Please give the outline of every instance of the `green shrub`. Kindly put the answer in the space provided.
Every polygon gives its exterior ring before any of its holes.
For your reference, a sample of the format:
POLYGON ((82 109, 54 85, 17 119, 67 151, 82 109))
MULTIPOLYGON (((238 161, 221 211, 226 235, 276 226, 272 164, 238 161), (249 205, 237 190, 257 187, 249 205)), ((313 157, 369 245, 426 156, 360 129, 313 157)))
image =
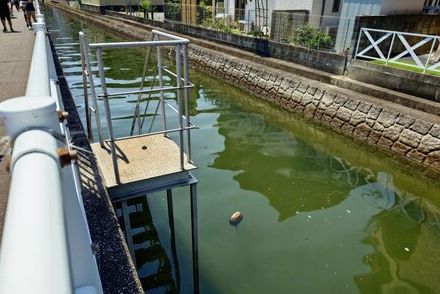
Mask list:
POLYGON ((164 9, 165 19, 173 21, 179 21, 181 20, 180 13, 180 3, 179 3, 172 1, 165 1, 164 5, 164 9))
POLYGON ((144 20, 146 17, 146 13, 152 11, 153 5, 151 0, 141 0, 139 5, 141 9, 144 13, 144 20))
POLYGON ((233 34, 240 34, 239 27, 237 22, 231 22, 229 25, 225 24, 225 20, 223 19, 219 19, 217 20, 212 18, 208 18, 203 21, 201 25, 207 28, 233 34))
POLYGON ((205 20, 210 19, 213 17, 213 11, 212 6, 207 6, 204 2, 200 2, 202 3, 198 6, 197 7, 197 24, 203 24, 205 20))
POLYGON ((293 41, 296 44, 312 49, 327 48, 331 48, 333 41, 331 36, 327 35, 323 30, 318 27, 312 25, 306 24, 296 29, 294 34, 293 41))

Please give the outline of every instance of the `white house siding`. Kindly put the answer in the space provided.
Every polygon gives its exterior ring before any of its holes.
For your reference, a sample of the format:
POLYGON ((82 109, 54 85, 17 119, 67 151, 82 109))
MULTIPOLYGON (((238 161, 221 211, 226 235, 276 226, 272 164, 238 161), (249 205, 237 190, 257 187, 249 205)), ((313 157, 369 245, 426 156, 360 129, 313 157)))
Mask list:
POLYGON ((235 0, 213 0, 212 3, 214 7, 216 7, 217 14, 226 14, 232 16, 234 16, 235 10, 235 0))
MULTIPOLYGON (((341 8, 340 8, 339 12, 332 12, 332 9, 334 0, 325 0, 324 16, 321 20, 322 7, 324 0, 267 0, 269 15, 268 24, 271 24, 271 16, 273 10, 304 11, 304 10, 309 11, 310 15, 309 22, 312 24, 319 26, 335 28, 338 26, 338 18, 340 14, 341 8)), ((246 5, 246 18, 248 21, 253 22, 255 17, 255 10, 256 0, 252 0, 252 2, 248 1, 246 5)), ((261 1, 265 4, 266 0, 261 1)), ((341 5, 342 8, 342 2, 341 5)))
MULTIPOLYGON (((271 15, 273 10, 307 10, 311 12, 314 0, 267 0, 268 8, 267 6, 269 19, 268 22, 269 26, 271 23, 271 15)), ((248 1, 246 5, 246 17, 248 21, 253 22, 255 17, 255 10, 256 0, 252 0, 252 2, 248 1)), ((266 0, 261 0, 265 5, 266 0)), ((319 0, 317 1, 323 1, 319 0)))
POLYGON ((269 8, 272 4, 272 10, 311 10, 312 5, 314 1, 312 0, 288 0, 290 1, 282 0, 268 0, 269 3, 270 1, 269 8))
MULTIPOLYGON (((313 0, 268 0, 268 8, 270 11, 275 10, 311 10, 313 2, 313 0)), ((246 10, 254 10, 255 8, 255 2, 259 0, 251 0, 253 1, 248 1, 246 5, 246 10)), ((263 0, 263 3, 266 3, 266 0, 263 0)))
POLYGON ((336 28, 338 27, 340 13, 341 13, 342 4, 342 0, 338 11, 333 13, 333 4, 335 0, 326 0, 324 10, 322 8, 324 1, 320 1, 314 1, 313 6, 311 13, 310 23, 323 27, 336 28))

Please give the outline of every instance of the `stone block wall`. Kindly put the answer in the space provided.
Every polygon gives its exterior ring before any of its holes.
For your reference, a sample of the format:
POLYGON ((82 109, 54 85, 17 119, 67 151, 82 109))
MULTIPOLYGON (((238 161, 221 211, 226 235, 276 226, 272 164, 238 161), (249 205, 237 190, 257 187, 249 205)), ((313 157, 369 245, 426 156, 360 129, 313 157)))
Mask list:
POLYGON ((415 163, 424 165, 433 170, 436 175, 440 170, 440 125, 413 117, 408 114, 388 109, 370 102, 360 100, 353 96, 349 96, 329 85, 298 77, 284 75, 280 72, 252 65, 244 61, 212 53, 203 49, 194 48, 189 51, 192 64, 199 68, 223 79, 229 83, 244 89, 267 101, 274 103, 289 111, 299 113, 309 119, 327 126, 347 136, 387 150, 397 154, 415 163))

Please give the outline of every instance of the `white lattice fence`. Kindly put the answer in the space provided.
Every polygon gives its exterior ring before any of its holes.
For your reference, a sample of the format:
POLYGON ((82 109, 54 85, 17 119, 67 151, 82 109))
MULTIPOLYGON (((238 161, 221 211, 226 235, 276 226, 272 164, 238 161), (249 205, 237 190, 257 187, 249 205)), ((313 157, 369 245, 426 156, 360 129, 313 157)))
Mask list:
POLYGON ((440 72, 440 36, 400 32, 366 28, 362 28, 359 37, 356 49, 355 59, 362 58, 382 61, 387 65, 391 63, 422 69, 423 73, 430 71, 440 72), (427 47, 431 50, 419 50, 427 47), (389 47, 385 45, 389 42, 389 47))

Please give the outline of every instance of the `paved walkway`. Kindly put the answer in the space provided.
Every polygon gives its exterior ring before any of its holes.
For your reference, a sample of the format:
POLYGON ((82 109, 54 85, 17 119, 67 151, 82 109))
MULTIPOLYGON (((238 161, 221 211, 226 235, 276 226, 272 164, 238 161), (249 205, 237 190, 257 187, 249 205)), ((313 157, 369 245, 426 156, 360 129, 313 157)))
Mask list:
MULTIPOLYGON (((22 12, 13 11, 16 18, 12 18, 12 23, 15 33, 9 32, 9 27, 7 24, 8 32, 6 33, 1 32, 3 26, 0 26, 0 72, 1 76, 0 81, 0 102, 13 97, 23 96, 25 93, 27 81, 35 38, 33 31, 26 28, 26 24, 22 12)), ((0 240, 2 234, 3 224, 9 190, 9 183, 10 179, 9 174, 5 169, 5 165, 4 161, 0 159, 0 240)), ((0 121, 0 138, 5 135, 4 125, 3 121, 0 121)), ((0 140, 0 144, 2 144, 4 140, 0 140)), ((2 150, 4 146, 0 146, 0 150, 2 150)))

